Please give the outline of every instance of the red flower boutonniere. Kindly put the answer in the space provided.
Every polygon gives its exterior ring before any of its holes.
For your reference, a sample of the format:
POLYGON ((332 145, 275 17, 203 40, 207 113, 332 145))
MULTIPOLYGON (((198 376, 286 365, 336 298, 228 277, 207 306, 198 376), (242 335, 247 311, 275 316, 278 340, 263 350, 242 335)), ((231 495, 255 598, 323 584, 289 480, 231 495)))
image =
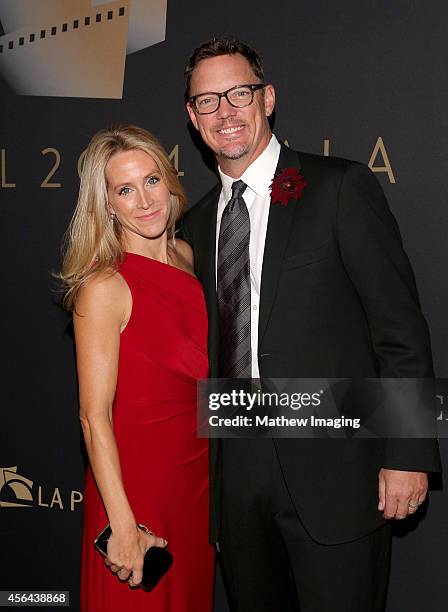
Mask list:
POLYGON ((308 184, 303 180, 303 176, 299 173, 295 167, 283 169, 279 174, 274 176, 271 186, 271 197, 273 203, 280 203, 285 207, 290 199, 300 199, 304 188, 308 184))

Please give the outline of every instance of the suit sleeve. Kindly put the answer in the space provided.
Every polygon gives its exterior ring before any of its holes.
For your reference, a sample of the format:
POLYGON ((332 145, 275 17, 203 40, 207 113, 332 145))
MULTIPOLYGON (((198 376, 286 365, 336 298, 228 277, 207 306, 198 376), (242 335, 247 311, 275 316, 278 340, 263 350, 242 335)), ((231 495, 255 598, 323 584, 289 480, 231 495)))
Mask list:
MULTIPOLYGON (((339 193, 336 228, 340 253, 346 270, 357 291, 368 320, 373 349, 379 366, 379 376, 391 378, 425 378, 434 376, 428 326, 421 311, 414 275, 408 257, 404 251, 398 225, 390 210, 380 185, 371 171, 365 166, 354 163, 348 167, 342 180, 339 193)), ((391 439, 387 441, 384 462, 385 468, 417 471, 440 471, 440 460, 437 441, 430 439, 391 439)))

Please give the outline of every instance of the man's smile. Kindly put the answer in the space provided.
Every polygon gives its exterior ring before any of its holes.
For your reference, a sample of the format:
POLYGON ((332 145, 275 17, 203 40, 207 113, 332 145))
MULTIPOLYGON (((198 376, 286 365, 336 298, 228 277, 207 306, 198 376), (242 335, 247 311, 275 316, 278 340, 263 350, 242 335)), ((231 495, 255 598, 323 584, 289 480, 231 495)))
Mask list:
POLYGON ((227 135, 236 133, 244 129, 244 128, 243 124, 239 126, 233 126, 219 129, 217 133, 227 135))

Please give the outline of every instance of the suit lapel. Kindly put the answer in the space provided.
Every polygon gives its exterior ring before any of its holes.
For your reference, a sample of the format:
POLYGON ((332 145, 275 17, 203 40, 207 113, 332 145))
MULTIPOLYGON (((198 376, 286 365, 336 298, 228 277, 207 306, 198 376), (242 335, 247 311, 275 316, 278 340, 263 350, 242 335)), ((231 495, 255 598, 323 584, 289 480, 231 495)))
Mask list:
MULTIPOLYGON (((277 285, 280 274, 280 270, 288 241, 294 215, 298 203, 297 199, 290 199, 285 207, 280 203, 273 204, 271 199, 269 214, 262 268, 260 299, 259 324, 259 348, 263 338, 277 290, 277 285)), ((298 154, 282 144, 276 174, 286 168, 296 167, 300 172, 300 164, 298 154)))

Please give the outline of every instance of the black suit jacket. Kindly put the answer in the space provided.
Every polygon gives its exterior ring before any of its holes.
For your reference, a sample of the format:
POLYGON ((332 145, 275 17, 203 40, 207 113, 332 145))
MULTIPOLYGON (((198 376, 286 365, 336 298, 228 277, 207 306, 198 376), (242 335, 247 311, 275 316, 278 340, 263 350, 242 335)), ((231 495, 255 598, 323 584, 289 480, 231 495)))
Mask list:
MULTIPOLYGON (((432 377, 433 371, 428 328, 420 308, 413 272, 403 248, 399 230, 379 184, 371 171, 364 165, 346 160, 296 152, 282 145, 277 171, 294 166, 302 173, 307 184, 299 200, 290 199, 286 207, 271 202, 263 262, 260 299, 258 360, 261 377, 297 378, 432 377)), ((327 544, 344 542, 361 536, 380 526, 385 521, 378 509, 378 473, 381 467, 420 471, 441 471, 437 442, 430 440, 372 440, 274 439, 275 446, 288 489, 303 524, 314 539, 327 544)), ((204 287, 209 319, 209 355, 211 376, 217 377, 219 345, 215 271, 216 215, 221 186, 217 186, 183 216, 183 233, 194 249, 196 272, 204 287)), ((219 539, 220 503, 220 440, 212 440, 210 447, 211 486, 211 540, 219 539)))

